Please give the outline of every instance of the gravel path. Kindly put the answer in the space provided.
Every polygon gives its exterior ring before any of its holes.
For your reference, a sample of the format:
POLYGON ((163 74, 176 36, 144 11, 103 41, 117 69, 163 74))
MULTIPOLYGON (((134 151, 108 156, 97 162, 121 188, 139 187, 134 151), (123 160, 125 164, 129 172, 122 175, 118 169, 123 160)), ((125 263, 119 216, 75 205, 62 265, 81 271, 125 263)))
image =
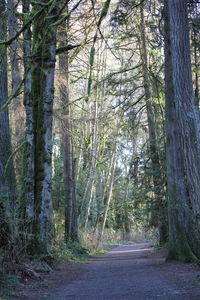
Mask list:
MULTIPOLYGON (((185 264, 178 262, 165 262, 165 258, 162 251, 154 250, 147 244, 132 244, 118 247, 106 254, 91 258, 88 263, 78 264, 73 264, 71 271, 73 274, 73 278, 71 281, 62 279, 54 275, 58 280, 57 284, 53 286, 49 286, 48 291, 44 295, 27 298, 33 300, 87 300, 130 300, 200 300, 200 282, 199 278, 200 270, 199 266, 192 264, 185 264)), ((64 276, 63 271, 59 276, 64 276)))

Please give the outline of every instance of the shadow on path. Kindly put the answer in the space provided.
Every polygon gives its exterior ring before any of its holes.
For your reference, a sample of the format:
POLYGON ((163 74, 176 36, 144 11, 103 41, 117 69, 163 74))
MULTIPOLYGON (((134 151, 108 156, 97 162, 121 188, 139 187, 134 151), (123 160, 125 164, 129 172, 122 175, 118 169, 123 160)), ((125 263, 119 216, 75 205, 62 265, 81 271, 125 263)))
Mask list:
MULTIPOLYGON (((197 277, 200 272, 200 268, 193 264, 185 264, 178 262, 165 262, 165 254, 163 251, 155 250, 146 243, 141 244, 135 244, 119 246, 108 253, 100 256, 96 256, 91 258, 88 263, 78 264, 73 264, 71 271, 76 274, 71 282, 63 280, 60 282, 58 277, 58 282, 57 286, 49 287, 48 292, 45 297, 29 298, 32 300, 71 300, 69 299, 82 300, 138 300, 200 300, 200 286, 197 277)), ((59 276, 59 272, 56 274, 59 276)))

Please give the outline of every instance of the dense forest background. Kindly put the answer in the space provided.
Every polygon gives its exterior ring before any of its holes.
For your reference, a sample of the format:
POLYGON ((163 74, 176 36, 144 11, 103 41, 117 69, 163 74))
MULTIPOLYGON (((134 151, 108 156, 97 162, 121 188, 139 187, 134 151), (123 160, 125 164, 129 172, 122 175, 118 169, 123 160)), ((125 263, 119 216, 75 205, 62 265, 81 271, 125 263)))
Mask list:
POLYGON ((169 257, 187 261, 200 261, 200 125, 199 114, 200 38, 200 1, 172 0, 159 1, 155 0, 81 0, 77 1, 53 0, 34 1, 28 0, 0 0, 0 256, 0 273, 10 270, 26 257, 39 257, 49 263, 55 250, 64 251, 66 245, 85 243, 97 249, 101 247, 104 237, 131 240, 137 232, 156 231, 160 245, 168 243, 169 257))

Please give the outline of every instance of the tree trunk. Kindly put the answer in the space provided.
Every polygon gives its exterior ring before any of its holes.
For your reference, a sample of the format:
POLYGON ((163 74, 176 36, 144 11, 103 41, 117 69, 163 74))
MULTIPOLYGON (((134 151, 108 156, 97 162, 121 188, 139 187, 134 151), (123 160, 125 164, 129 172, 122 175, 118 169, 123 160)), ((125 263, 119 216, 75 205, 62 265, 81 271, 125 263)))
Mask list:
POLYGON ((128 207, 129 192, 130 178, 131 180, 130 171, 129 174, 127 174, 126 182, 125 193, 123 205, 123 211, 124 209, 123 216, 124 214, 123 219, 124 236, 126 240, 129 238, 129 234, 131 229, 130 226, 129 214, 128 207))
POLYGON ((197 32, 197 30, 194 28, 193 30, 192 37, 194 49, 193 52, 194 50, 194 66, 195 70, 194 74, 195 78, 195 91, 196 103, 198 110, 199 108, 199 71, 198 73, 199 67, 198 69, 199 65, 199 56, 198 52, 197 35, 198 37, 197 32))
POLYGON ((93 180, 90 191, 88 196, 89 198, 88 203, 87 201, 86 213, 84 227, 84 229, 87 229, 88 225, 88 222, 90 214, 91 205, 94 193, 94 180, 93 180))
MULTIPOLYGON (((31 92, 32 81, 31 66, 31 30, 30 25, 23 33, 24 39, 23 43, 24 65, 24 70, 26 74, 24 84, 24 103, 26 114, 26 137, 25 162, 25 185, 24 196, 25 200, 26 214, 29 220, 33 219, 34 213, 34 173, 35 175, 34 168, 34 129, 33 100, 31 92)), ((30 7, 30 0, 23 0, 23 13, 29 13, 30 7)))
MULTIPOLYGON (((9 237, 8 224, 6 226, 6 218, 11 217, 10 222, 14 216, 14 212, 16 193, 16 185, 14 169, 13 163, 10 157, 12 152, 10 132, 9 122, 9 118, 8 109, 4 109, 0 114, 0 248, 2 244, 6 245, 9 237)), ((8 98, 8 91, 7 68, 7 49, 3 44, 0 48, 0 108, 7 102, 8 98)), ((0 40, 5 40, 6 38, 7 27, 6 26, 7 22, 6 17, 6 6, 5 1, 1 1, 0 6, 0 40)))
MULTIPOLYGON (((34 241, 35 245, 34 252, 47 253, 48 244, 50 240, 50 236, 52 208, 51 190, 52 176, 52 163, 51 159, 52 155, 52 128, 53 110, 54 88, 55 55, 56 45, 56 26, 51 26, 56 19, 59 4, 56 2, 52 4, 51 9, 48 4, 34 21, 33 26, 33 37, 32 54, 33 58, 32 83, 32 94, 34 105, 34 128, 35 158, 35 184, 34 195, 35 199, 34 216, 35 218, 33 227, 34 233, 34 241), (51 13, 48 12, 50 8, 51 13)), ((35 10, 41 9, 40 8, 39 4, 33 4, 35 10)), ((45 0, 43 4, 47 4, 49 0, 45 0)))
POLYGON ((189 29, 187 13, 187 1, 177 0, 165 0, 165 82, 166 104, 167 138, 167 165, 168 187, 169 234, 169 257, 186 261, 200 259, 200 170, 200 125, 199 114, 195 102, 192 85, 189 33, 189 29))
MULTIPOLYGON (((60 55, 59 60, 59 69, 60 73, 59 77, 60 81, 59 88, 59 92, 61 104, 63 108, 61 129, 62 131, 62 151, 64 167, 64 183, 66 191, 65 194, 65 240, 66 242, 78 240, 77 224, 76 201, 75 185, 74 170, 73 151, 72 136, 72 128, 70 112, 69 89, 69 72, 68 53, 60 55)), ((67 32, 69 26, 64 23, 59 29, 59 37, 60 47, 65 46, 66 44, 67 32)))
MULTIPOLYGON (((17 39, 15 40, 14 40, 10 46, 9 57, 10 55, 11 67, 12 87, 12 93, 15 93, 19 84, 21 81, 19 62, 18 58, 19 52, 18 54, 19 47, 17 39)), ((7 0, 8 14, 8 30, 9 38, 12 38, 16 33, 18 29, 18 21, 16 15, 15 15, 17 4, 14 0, 7 0)), ((15 97, 15 108, 16 108, 20 105, 20 101, 19 97, 15 97)))

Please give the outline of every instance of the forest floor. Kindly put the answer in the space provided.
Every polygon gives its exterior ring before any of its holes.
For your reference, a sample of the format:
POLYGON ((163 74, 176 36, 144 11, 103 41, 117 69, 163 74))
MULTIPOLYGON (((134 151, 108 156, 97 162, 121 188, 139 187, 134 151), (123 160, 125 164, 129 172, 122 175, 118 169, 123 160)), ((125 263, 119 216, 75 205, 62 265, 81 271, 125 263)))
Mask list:
POLYGON ((11 298, 14 300, 18 299, 23 300, 66 300, 70 299, 81 300, 115 300, 120 299, 129 300, 200 300, 200 266, 190 263, 186 264, 174 261, 165 262, 166 251, 155 249, 146 243, 138 244, 137 243, 117 247, 105 254, 93 257, 86 262, 80 263, 67 263, 61 266, 59 270, 43 276, 46 279, 42 282, 33 284, 28 283, 25 291, 27 296, 11 298))

